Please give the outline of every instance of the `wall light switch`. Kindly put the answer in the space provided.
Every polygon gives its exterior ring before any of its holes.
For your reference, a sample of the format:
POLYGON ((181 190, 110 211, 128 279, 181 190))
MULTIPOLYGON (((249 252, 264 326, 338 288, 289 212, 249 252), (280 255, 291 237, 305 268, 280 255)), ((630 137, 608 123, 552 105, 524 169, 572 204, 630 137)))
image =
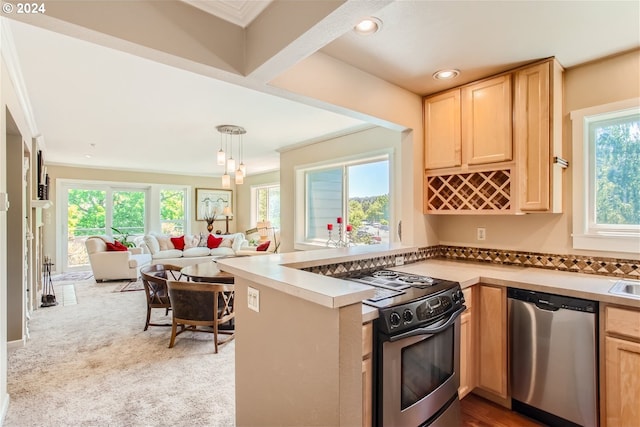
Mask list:
POLYGON ((484 241, 486 238, 486 228, 482 227, 478 227, 480 228, 477 228, 477 240, 480 241, 484 241))
POLYGON ((400 266, 404 265, 404 257, 402 256, 396 256, 395 259, 395 266, 400 266))
POLYGON ((248 287, 248 308, 256 312, 259 312, 259 301, 259 290, 252 288, 253 287, 248 287))

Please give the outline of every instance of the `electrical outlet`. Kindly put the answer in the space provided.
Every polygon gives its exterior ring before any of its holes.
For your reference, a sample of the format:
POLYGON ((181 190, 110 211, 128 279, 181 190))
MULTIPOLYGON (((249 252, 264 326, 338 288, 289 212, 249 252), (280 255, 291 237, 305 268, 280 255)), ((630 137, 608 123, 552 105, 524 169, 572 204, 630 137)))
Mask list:
POLYGON ((484 241, 486 238, 486 228, 482 227, 478 227, 480 228, 477 228, 477 240, 480 241, 484 241))
POLYGON ((402 256, 396 256, 395 259, 395 266, 400 266, 404 265, 404 257, 402 256))
POLYGON ((0 211, 8 211, 10 204, 9 200, 8 195, 7 193, 0 193, 0 211))
POLYGON ((255 289, 251 287, 248 287, 248 308, 256 312, 259 312, 260 299, 259 296, 259 290, 255 289))

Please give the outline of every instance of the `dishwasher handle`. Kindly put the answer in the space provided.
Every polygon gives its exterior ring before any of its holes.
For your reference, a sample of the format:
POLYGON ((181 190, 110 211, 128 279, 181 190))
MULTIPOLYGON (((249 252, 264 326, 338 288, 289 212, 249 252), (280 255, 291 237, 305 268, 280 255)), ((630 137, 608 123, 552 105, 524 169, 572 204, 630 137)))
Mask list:
POLYGON ((549 311, 557 311, 561 308, 560 307, 554 306, 550 301, 542 299, 539 299, 534 303, 536 307, 542 310, 549 311))

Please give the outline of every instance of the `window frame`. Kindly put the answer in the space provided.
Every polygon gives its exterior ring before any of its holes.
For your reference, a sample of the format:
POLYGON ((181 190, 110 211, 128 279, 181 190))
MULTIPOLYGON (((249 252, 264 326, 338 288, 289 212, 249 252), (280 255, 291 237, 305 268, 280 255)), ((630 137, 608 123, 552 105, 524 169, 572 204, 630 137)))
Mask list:
MULTIPOLYGON (((276 188, 281 189, 281 186, 279 182, 270 183, 255 185, 250 186, 251 198, 251 209, 250 224, 254 225, 263 220, 262 218, 259 218, 258 213, 259 206, 258 199, 258 191, 267 189, 267 212, 269 212, 269 201, 268 190, 272 188, 276 188)), ((266 218, 267 221, 271 221, 271 218, 266 218)))
MULTIPOLYGON (((346 167, 381 161, 387 161, 389 170, 389 243, 394 243, 398 239, 395 230, 395 220, 394 171, 394 149, 385 149, 316 163, 296 166, 294 188, 295 199, 294 208, 294 250, 311 250, 326 246, 326 239, 306 240, 307 230, 307 222, 306 172, 324 170, 339 167, 346 167)), ((343 197, 348 199, 348 175, 343 178, 343 197)), ((346 207, 343 199, 343 218, 346 207)))
POLYGON ((595 144, 590 137, 590 124, 595 122, 637 113, 640 109, 640 98, 630 99, 572 111, 570 115, 572 126, 573 181, 572 185, 573 195, 573 231, 572 236, 574 249, 581 249, 627 253, 637 253, 640 249, 640 226, 632 225, 595 225, 595 144))

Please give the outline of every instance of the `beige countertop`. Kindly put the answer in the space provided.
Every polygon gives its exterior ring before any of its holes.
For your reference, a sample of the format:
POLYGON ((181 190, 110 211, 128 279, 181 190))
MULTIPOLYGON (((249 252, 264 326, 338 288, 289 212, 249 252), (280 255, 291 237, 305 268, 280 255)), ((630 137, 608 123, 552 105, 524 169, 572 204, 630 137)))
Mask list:
POLYGON ((416 248, 399 245, 372 245, 335 249, 322 249, 269 255, 225 258, 217 261, 220 269, 251 281, 329 308, 338 308, 358 303, 374 295, 374 289, 370 286, 300 270, 309 267, 389 255, 405 253, 416 250, 416 248))
POLYGON ((476 262, 453 261, 434 259, 393 268, 393 269, 404 272, 429 276, 456 281, 460 282, 463 289, 478 283, 483 283, 550 293, 640 308, 640 299, 610 294, 609 290, 620 278, 590 274, 557 271, 531 267, 505 266, 476 262))
MULTIPOLYGON (((225 258, 217 261, 221 269, 254 282, 329 308, 337 308, 357 303, 373 295, 373 288, 357 283, 300 270, 302 268, 404 253, 413 251, 417 248, 399 245, 371 245, 337 249, 327 249, 250 257, 225 258)), ((608 292, 618 278, 580 273, 564 272, 528 267, 505 266, 475 262, 453 261, 435 259, 405 265, 394 268, 400 271, 436 277, 460 282, 463 288, 479 283, 498 285, 552 293, 633 307, 640 308, 640 299, 615 295, 608 292)), ((363 322, 377 318, 376 310, 363 305, 363 322)))

